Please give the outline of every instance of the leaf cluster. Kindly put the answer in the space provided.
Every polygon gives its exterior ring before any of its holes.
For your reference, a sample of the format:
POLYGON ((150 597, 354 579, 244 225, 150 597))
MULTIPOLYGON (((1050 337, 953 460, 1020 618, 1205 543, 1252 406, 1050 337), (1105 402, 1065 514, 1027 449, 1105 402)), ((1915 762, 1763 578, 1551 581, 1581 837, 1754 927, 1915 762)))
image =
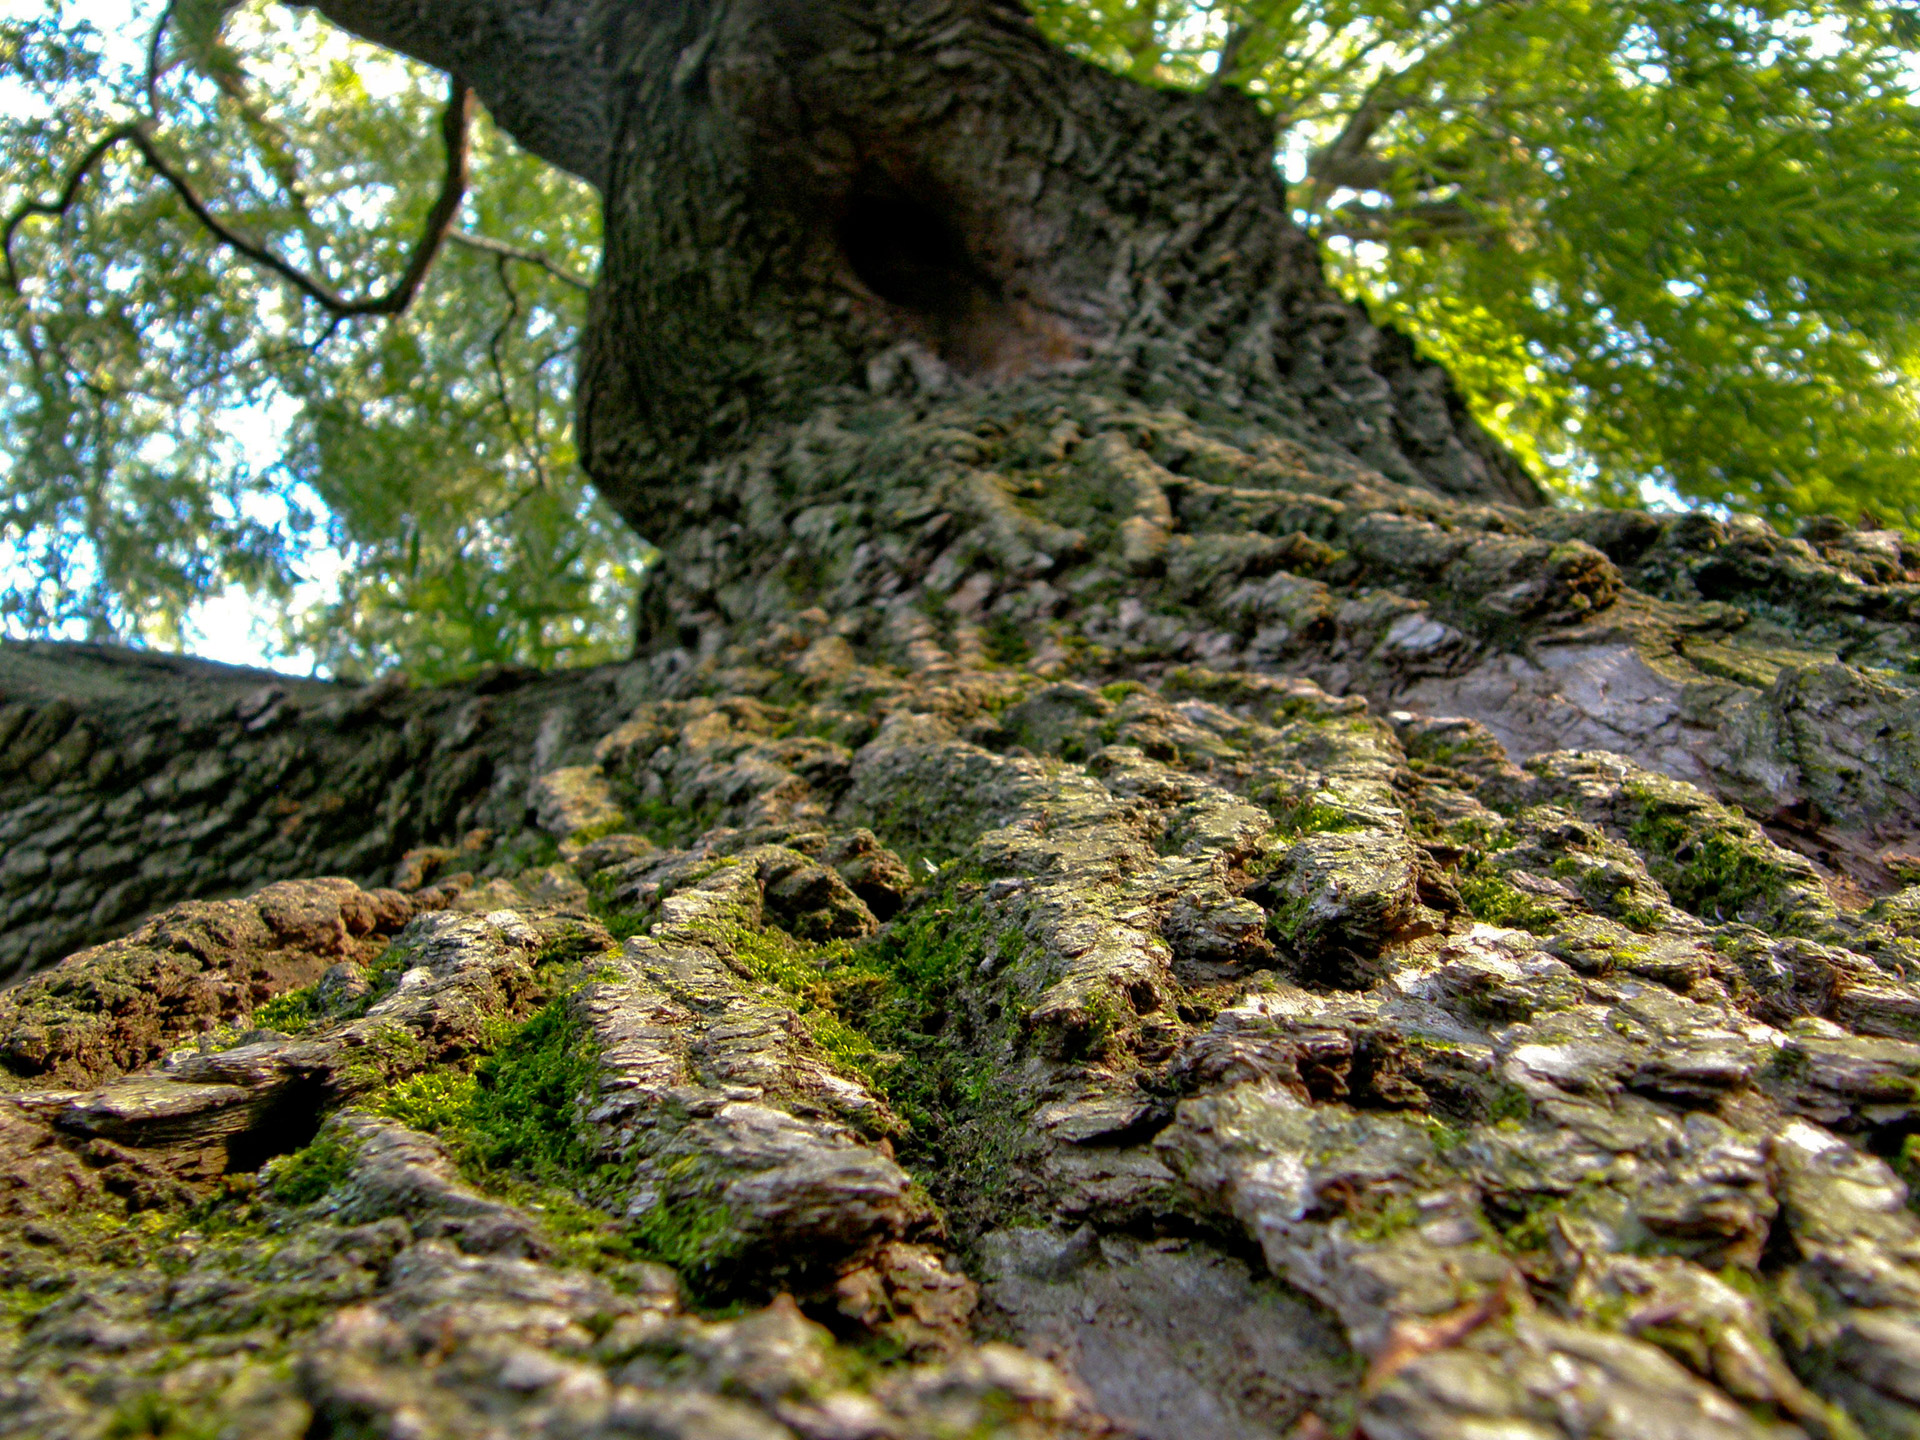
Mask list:
MULTIPOLYGON (((19 287, 0 301, 0 622, 9 632, 191 644, 196 607, 236 586, 284 618, 277 644, 341 675, 403 665, 425 680, 447 678, 489 664, 590 662, 619 653, 642 548, 591 493, 573 460, 570 373, 585 297, 577 282, 597 265, 598 205, 586 188, 524 155, 484 121, 475 135, 472 184, 457 227, 548 257, 551 269, 459 244, 447 246, 414 305, 400 318, 339 322, 215 242, 130 149, 109 152, 59 219, 27 221, 13 240, 19 287)), ((151 82, 140 53, 50 3, 37 15, 0 22, 0 66, 24 102, 0 117, 0 205, 57 193, 90 140, 159 99, 155 137, 222 218, 346 295, 376 294, 402 269, 439 185, 438 78, 281 7, 177 6, 151 82)))
POLYGON ((1914 101, 1916 24, 1910 7, 1877 0, 1765 0, 1733 5, 1684 0, 1541 0, 1537 3, 1262 0, 1215 6, 1116 0, 1043 0, 1038 13, 1057 38, 1114 67, 1176 85, 1239 84, 1267 106, 1283 139, 1299 216, 1322 236, 1336 281, 1416 338, 1460 380, 1480 418, 1567 496, 1612 503, 1703 502, 1785 518, 1818 510, 1912 524, 1920 500, 1915 375, 1916 264, 1920 251, 1920 111, 1914 101))

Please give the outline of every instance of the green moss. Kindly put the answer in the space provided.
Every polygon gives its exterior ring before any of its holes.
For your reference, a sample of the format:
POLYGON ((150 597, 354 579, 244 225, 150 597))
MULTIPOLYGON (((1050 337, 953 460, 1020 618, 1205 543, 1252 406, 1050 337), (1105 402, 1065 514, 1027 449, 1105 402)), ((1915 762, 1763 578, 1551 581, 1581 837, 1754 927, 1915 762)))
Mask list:
POLYGON ((1549 932, 1560 922, 1557 912, 1515 888, 1497 873, 1484 867, 1477 867, 1456 879, 1456 887, 1470 914, 1484 923, 1542 934, 1549 932))
POLYGON ((253 1026, 290 1035, 298 1035, 311 1028, 321 1016, 317 984, 286 992, 270 999, 253 1011, 251 1018, 253 1026))
POLYGON ((633 822, 624 812, 616 812, 609 817, 592 825, 583 827, 573 832, 569 837, 569 842, 584 845, 613 834, 630 833, 633 822))
POLYGON ((1663 917, 1658 908, 1650 904, 1643 903, 1631 887, 1623 887, 1612 896, 1610 908, 1620 921, 1640 933, 1648 934, 1658 933, 1663 927, 1663 917))
POLYGON ((425 1045, 417 1035, 401 1025, 389 1023, 378 1027, 363 1046, 350 1050, 341 1068, 341 1078, 349 1090, 362 1091, 384 1086, 424 1068, 428 1057, 425 1045))
POLYGON ((676 805, 659 798, 633 800, 628 807, 631 817, 630 825, 662 848, 682 849, 717 825, 722 817, 722 806, 710 803, 690 807, 676 805))
POLYGON ((538 831, 526 830, 496 845, 479 868, 481 873, 488 876, 515 875, 529 869, 542 868, 559 860, 558 840, 538 831))
POLYGON ((1008 1092, 1005 1068, 992 1057, 1017 1034, 1024 1009, 1014 987, 980 980, 981 961, 993 957, 998 976, 1017 974, 1028 950, 1027 940, 1017 929, 996 933, 991 918, 980 903, 926 904, 865 942, 804 945, 772 932, 735 943, 735 952, 761 977, 791 997, 809 1030, 832 1059, 884 1097, 907 1125, 897 1140, 903 1162, 917 1172, 937 1177, 943 1204, 960 1195, 970 1203, 1015 1204, 1021 1191, 1030 1099, 1008 1092))
POLYGON ((982 644, 987 659, 992 663, 1011 666, 1022 664, 1033 655, 1033 647, 1023 628, 1015 621, 1003 615, 989 616, 982 628, 982 644))
POLYGON ((1799 878, 1781 864, 1757 837, 1745 833, 1734 823, 1717 824, 1712 813, 1697 805, 1682 805, 1651 789, 1628 787, 1642 808, 1629 829, 1629 840, 1647 856, 1649 872, 1664 885, 1675 904, 1695 914, 1722 920, 1754 915, 1780 922, 1784 892, 1799 878))
POLYGON ((220 1427, 214 1420, 204 1417, 192 1417, 185 1409, 155 1393, 147 1392, 135 1397, 116 1408, 101 1432, 102 1440, 214 1440, 220 1427))
POLYGON ((1522 1123, 1533 1115, 1533 1103, 1524 1090, 1510 1083, 1502 1082, 1495 1090, 1488 1103, 1488 1119, 1495 1124, 1506 1122, 1522 1123))
POLYGON ((1286 897, 1278 909, 1270 913, 1265 929, 1270 939, 1289 946, 1293 946, 1312 918, 1313 895, 1307 894, 1286 897))
POLYGON ((677 1270, 698 1291, 705 1290, 707 1281, 738 1251, 738 1236, 730 1209, 723 1203, 707 1197, 692 1197, 660 1202, 643 1214, 634 1225, 634 1238, 646 1253, 677 1270))
POLYGON ((1355 819, 1342 807, 1322 801, 1317 797, 1270 793, 1259 797, 1276 820, 1276 831, 1283 835, 1297 835, 1309 833, 1346 833, 1366 828, 1363 822, 1355 819))
POLYGON ((1805 1050, 1798 1045, 1789 1043, 1775 1047, 1762 1068, 1761 1075, 1764 1080, 1790 1086, 1799 1084, 1807 1078, 1811 1067, 1810 1058, 1805 1050))
MULTIPOLYGON (((1469 1138, 1469 1132, 1457 1128, 1431 1115, 1423 1115, 1415 1117, 1428 1131, 1436 1152, 1443 1156, 1464 1146, 1469 1138)), ((1440 1050, 1455 1048, 1426 1042, 1429 1048, 1440 1050)))
POLYGON ((1526 1192, 1506 1196, 1496 1209, 1511 1218, 1500 1223, 1499 1230, 1507 1250, 1518 1253, 1537 1252, 1548 1248, 1552 1234, 1552 1223, 1556 1216, 1578 1211, 1598 1198, 1606 1188, 1604 1181, 1589 1177, 1577 1181, 1569 1192, 1563 1194, 1526 1192))
POLYGON ((649 931, 658 915, 654 907, 635 909, 622 905, 615 897, 615 890, 619 883, 618 875, 611 871, 600 871, 586 881, 589 894, 589 911, 600 921, 615 944, 623 944, 626 940, 649 931))
POLYGON ((40 1290, 25 1286, 0 1287, 0 1326, 21 1327, 60 1296, 60 1290, 40 1290))
POLYGON ((412 965, 415 950, 412 945, 392 944, 362 969, 367 988, 359 995, 322 1014, 319 1008, 317 994, 307 1003, 314 1012, 314 1018, 338 1022, 362 1017, 396 990, 403 975, 412 965))
POLYGON ((569 998, 561 997, 538 1012, 475 1067, 472 1090, 447 1126, 461 1160, 481 1170, 512 1171, 532 1178, 551 1181, 577 1176, 587 1167, 588 1151, 577 1124, 580 1097, 592 1092, 598 1073, 598 1057, 583 1024, 572 1015, 569 998))
POLYGON ((886 1073, 899 1063, 899 1057, 884 1051, 846 1016, 886 985, 888 977, 862 962, 860 949, 846 940, 813 945, 775 929, 755 931, 742 928, 723 938, 756 979, 780 989, 793 1002, 808 1033, 838 1071, 884 1091, 886 1073))
POLYGON ((1102 990, 1091 997, 1082 1009, 1084 1023, 1074 1031, 1069 1052, 1070 1058, 1097 1059, 1108 1055, 1124 1023, 1125 1013, 1118 998, 1109 990, 1102 990))
POLYGON ((1411 1228, 1418 1223, 1418 1210, 1411 1198, 1401 1195, 1388 1195, 1349 1212, 1345 1218, 1352 1236, 1365 1243, 1380 1243, 1411 1228))
POLYGON ((454 1131, 464 1119, 472 1103, 476 1086, 472 1076, 455 1071, 429 1070, 397 1082, 375 1097, 371 1109, 415 1130, 435 1134, 454 1131))
POLYGON ((266 1187, 276 1199, 287 1205, 300 1206, 318 1200, 350 1174, 355 1153, 353 1146, 337 1135, 324 1135, 305 1148, 269 1162, 265 1171, 266 1187))
MULTIPOLYGON (((589 1201, 596 1187, 614 1176, 607 1166, 597 1165, 580 1123, 580 1101, 593 1092, 598 1076, 598 1057, 583 1023, 572 1014, 570 992, 557 997, 523 1023, 499 1020, 484 1031, 481 1056, 469 1072, 447 1068, 424 1070, 393 1082, 367 1099, 368 1109, 439 1138, 469 1181, 538 1215, 556 1249, 571 1263, 605 1271, 618 1285, 621 1265, 638 1257, 648 1247, 589 1201)), ((563 936, 553 962, 573 963, 599 952, 578 937, 563 936)))
POLYGON ((546 941, 536 953, 534 963, 536 969, 552 966, 571 966, 605 953, 607 948, 603 940, 583 925, 565 925, 556 935, 546 941))

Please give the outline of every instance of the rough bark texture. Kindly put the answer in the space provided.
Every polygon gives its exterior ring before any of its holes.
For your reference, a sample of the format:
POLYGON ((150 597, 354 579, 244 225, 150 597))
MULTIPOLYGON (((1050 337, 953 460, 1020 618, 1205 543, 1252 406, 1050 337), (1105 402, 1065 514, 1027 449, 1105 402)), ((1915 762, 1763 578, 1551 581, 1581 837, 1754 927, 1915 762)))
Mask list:
MULTIPOLYGON (((497 675, 457 691, 335 687, 71 646, 0 650, 0 828, 8 965, 36 972, 0 995, 0 1434, 79 1437, 894 1436, 1843 1437, 1920 1435, 1920 1219, 1908 1202, 1920 1115, 1920 762, 1915 720, 1920 557, 1899 534, 1543 509, 1431 370, 1323 290, 1235 101, 1147 95, 1046 52, 1004 8, 634 8, 595 55, 610 233, 586 400, 596 478, 662 547, 632 664, 562 676, 497 675)), ((436 60, 518 12, 328 11, 436 60)))

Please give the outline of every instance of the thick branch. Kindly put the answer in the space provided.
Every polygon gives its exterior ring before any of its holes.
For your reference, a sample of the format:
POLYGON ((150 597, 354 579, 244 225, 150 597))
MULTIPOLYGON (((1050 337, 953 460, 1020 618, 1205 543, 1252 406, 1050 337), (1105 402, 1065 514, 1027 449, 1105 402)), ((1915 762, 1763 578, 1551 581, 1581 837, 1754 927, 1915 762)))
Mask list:
POLYGON ((446 179, 400 277, 383 294, 353 301, 279 257, 268 246, 240 232, 217 215, 184 174, 156 145, 146 118, 116 126, 87 150, 54 200, 24 202, 9 218, 0 238, 9 284, 17 291, 20 280, 11 247, 19 226, 33 216, 63 217, 76 201, 86 179, 106 154, 122 143, 134 146, 153 171, 169 184, 195 219, 223 245, 281 278, 336 317, 392 315, 403 313, 418 291, 454 221, 467 187, 469 172, 468 132, 472 111, 472 92, 461 80, 453 79, 441 131, 447 154, 446 179))
POLYGON ((612 128, 609 114, 615 39, 630 16, 607 0, 551 0, 534 6, 505 0, 318 0, 314 7, 334 23, 364 39, 464 78, 482 99, 495 121, 528 151, 604 190, 612 128))

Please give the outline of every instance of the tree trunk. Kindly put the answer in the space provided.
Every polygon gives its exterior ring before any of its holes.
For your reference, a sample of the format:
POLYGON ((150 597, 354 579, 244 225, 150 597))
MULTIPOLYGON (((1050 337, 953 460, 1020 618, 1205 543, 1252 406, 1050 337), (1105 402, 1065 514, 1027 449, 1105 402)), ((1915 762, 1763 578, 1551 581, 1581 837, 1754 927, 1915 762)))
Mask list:
POLYGON ((1912 665, 1919 557, 1897 534, 1550 508, 1467 416, 1443 375, 1326 290, 1243 99, 1153 93, 1052 52, 1004 5, 423 7, 328 1, 336 20, 466 76, 528 145, 603 187, 609 240, 582 380, 584 452, 597 484, 660 549, 630 665, 435 690, 335 687, 74 646, 0 651, 6 964, 26 968, 188 900, 0 995, 0 1262, 19 1299, 0 1433, 382 1435, 1141 1433, 1151 1437, 1920 1434, 1920 1223, 1902 1201, 1920 1109, 1920 860, 1907 855, 1920 807, 1912 665))

